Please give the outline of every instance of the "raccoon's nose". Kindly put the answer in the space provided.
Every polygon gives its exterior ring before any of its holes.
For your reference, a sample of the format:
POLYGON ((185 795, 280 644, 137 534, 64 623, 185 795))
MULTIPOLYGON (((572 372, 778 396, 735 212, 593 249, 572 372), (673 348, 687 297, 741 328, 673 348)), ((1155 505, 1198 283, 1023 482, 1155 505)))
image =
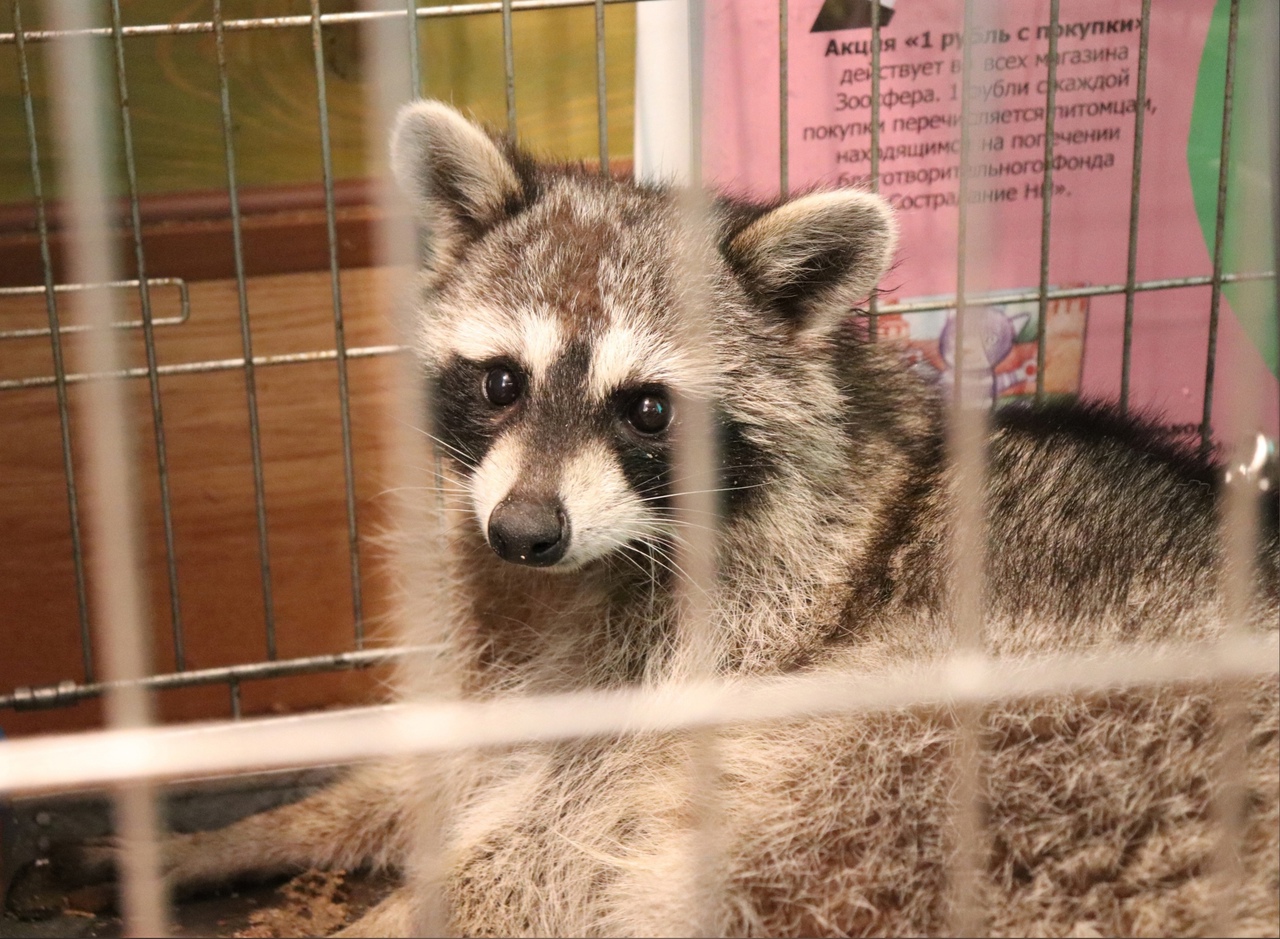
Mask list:
POLYGON ((511 562, 540 567, 553 565, 565 555, 570 541, 568 519, 558 502, 534 502, 508 499, 497 506, 491 514, 488 525, 488 540, 494 551, 503 559, 511 562))

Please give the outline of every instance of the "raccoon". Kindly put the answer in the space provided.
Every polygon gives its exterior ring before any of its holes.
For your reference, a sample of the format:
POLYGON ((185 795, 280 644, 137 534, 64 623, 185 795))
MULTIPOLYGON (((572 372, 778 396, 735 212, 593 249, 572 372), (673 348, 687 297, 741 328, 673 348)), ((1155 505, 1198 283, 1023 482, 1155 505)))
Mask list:
MULTIPOLYGON (((442 623, 443 664, 470 698, 651 685, 712 671, 725 679, 804 674, 866 675, 937 661, 957 648, 950 548, 956 481, 946 459, 944 403, 848 315, 891 264, 898 232, 888 205, 865 191, 812 192, 769 205, 713 198, 703 227, 687 225, 680 192, 538 162, 440 102, 417 102, 400 113, 392 144, 393 171, 424 228, 414 349, 436 404, 428 427, 441 456, 449 523, 448 592, 425 622, 442 623), (708 607, 712 648, 694 647, 680 633, 681 475, 672 447, 693 399, 709 401, 718 462, 719 534, 708 607), (681 309, 698 304, 702 335, 690 343, 681 309), (690 257, 706 269, 697 285, 679 274, 690 257)), ((1247 935, 1280 929, 1277 684, 1273 678, 1240 684, 1246 737, 1237 878, 1224 881, 1215 811, 1225 689, 1202 684, 1032 697, 972 709, 979 743, 977 874, 963 895, 948 875, 964 840, 956 820, 962 713, 932 706, 723 727, 708 737, 662 734, 513 747, 430 762, 367 767, 308 799, 213 832, 173 836, 165 847, 169 879, 178 888, 317 865, 403 868, 413 849, 408 812, 430 772, 445 824, 441 860, 449 930, 464 935, 852 935, 947 933, 967 908, 971 927, 994 935, 1195 934, 1223 926, 1247 935), (714 753, 715 871, 691 867, 701 829, 689 761, 709 739, 714 753)), ((1040 653, 1210 639, 1225 629, 1218 539, 1219 467, 1144 420, 1090 404, 996 412, 988 440, 984 649, 1001 661, 1040 653)), ((1274 633, 1280 608, 1276 489, 1270 489, 1247 629, 1274 633)), ((422 898, 406 885, 345 931, 347 935, 405 935, 420 921, 422 898)))

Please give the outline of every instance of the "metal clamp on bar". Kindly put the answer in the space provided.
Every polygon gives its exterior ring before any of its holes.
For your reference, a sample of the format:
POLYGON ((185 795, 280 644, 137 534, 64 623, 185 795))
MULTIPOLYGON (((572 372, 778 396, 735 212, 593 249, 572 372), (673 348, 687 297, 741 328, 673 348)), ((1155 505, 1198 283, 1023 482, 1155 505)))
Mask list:
MULTIPOLYGON (((147 277, 146 282, 147 288, 166 287, 176 287, 179 295, 179 312, 177 316, 151 318, 151 326, 179 325, 186 323, 190 316, 190 300, 188 283, 181 277, 147 277)), ((65 283, 52 285, 53 293, 59 293, 98 289, 102 287, 139 289, 142 282, 136 279, 114 281, 104 284, 65 283)), ((46 337, 52 335, 50 327, 36 327, 0 331, 0 340, 46 337)), ((48 294, 48 286, 0 287, 0 297, 41 296, 48 294)), ((142 329, 146 320, 138 319, 113 323, 115 329, 142 329)), ((83 333, 89 328, 82 324, 59 326, 59 334, 83 333)))
POLYGON ((79 684, 75 681, 67 679, 50 685, 18 687, 10 695, 13 708, 18 711, 44 710, 74 703, 83 697, 79 684))

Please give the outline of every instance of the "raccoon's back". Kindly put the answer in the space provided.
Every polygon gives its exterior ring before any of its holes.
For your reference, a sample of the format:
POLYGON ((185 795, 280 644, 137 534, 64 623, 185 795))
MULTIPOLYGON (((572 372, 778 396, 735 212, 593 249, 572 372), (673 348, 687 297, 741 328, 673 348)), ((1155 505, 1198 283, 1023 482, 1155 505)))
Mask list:
MULTIPOLYGON (((989 450, 987 601, 996 613, 1010 618, 1027 613, 1072 627, 1049 637, 1009 637, 1011 650, 1029 650, 1042 641, 1061 649, 1103 641, 1188 640, 1210 636, 1217 630, 1221 558, 1219 543, 1220 469, 1198 451, 1148 419, 1123 416, 1110 406, 1098 404, 1029 409, 1007 408, 999 413, 989 450)), ((1274 629, 1280 595, 1274 491, 1259 508, 1262 522, 1254 610, 1256 624, 1274 629)))

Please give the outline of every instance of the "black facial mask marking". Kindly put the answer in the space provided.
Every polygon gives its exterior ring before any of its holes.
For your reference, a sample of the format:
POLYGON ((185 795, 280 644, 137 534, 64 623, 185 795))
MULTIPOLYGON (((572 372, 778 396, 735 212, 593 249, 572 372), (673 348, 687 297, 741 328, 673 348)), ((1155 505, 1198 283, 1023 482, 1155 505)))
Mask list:
POLYGON ((482 386, 488 369, 485 365, 454 356, 441 368, 436 378, 434 403, 435 407, 433 434, 438 438, 446 456, 473 470, 481 463, 498 434, 498 423, 495 419, 493 406, 484 400, 482 386))
MULTIPOLYGON (((514 416, 484 400, 484 381, 495 362, 478 363, 455 356, 440 369, 436 383, 435 435, 442 441, 448 456, 472 471, 479 466, 507 422, 519 422, 530 441, 545 440, 540 450, 550 462, 554 453, 576 451, 576 446, 558 447, 554 442, 565 434, 590 435, 609 442, 630 489, 652 509, 663 514, 671 512, 674 482, 673 439, 668 432, 645 436, 627 425, 623 411, 650 386, 635 386, 619 390, 604 406, 588 403, 585 390, 579 386, 590 364, 590 352, 586 344, 572 343, 555 363, 541 388, 531 388, 518 407, 522 411, 514 416)), ((750 437, 745 426, 717 408, 714 420, 719 451, 718 510, 725 516, 735 516, 750 506, 776 468, 768 452, 750 437)))

